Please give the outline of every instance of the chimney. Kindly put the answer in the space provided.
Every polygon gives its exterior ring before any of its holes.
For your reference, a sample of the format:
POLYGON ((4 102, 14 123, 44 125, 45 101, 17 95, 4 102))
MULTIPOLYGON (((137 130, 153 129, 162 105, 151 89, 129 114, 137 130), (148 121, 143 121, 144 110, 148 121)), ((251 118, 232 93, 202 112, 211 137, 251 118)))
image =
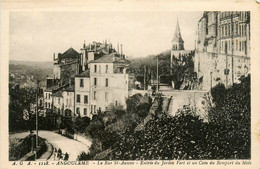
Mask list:
POLYGON ((89 45, 89 50, 93 50, 91 48, 91 42, 89 45))
POLYGON ((85 43, 85 39, 84 41, 83 48, 87 47, 86 46, 85 43))
POLYGON ((55 61, 55 53, 53 53, 53 61, 55 61))
POLYGON ((123 48, 122 47, 123 45, 121 43, 121 58, 123 55, 123 48))
POLYGON ((119 55, 119 43, 117 43, 117 52, 119 55))

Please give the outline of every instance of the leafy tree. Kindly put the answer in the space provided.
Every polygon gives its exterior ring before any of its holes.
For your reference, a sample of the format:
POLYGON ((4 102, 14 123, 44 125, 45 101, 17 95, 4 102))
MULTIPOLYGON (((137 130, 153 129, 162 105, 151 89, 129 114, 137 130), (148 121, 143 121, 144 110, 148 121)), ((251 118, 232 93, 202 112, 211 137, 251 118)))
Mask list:
POLYGON ((247 77, 241 77, 241 83, 232 85, 233 86, 225 90, 222 85, 220 85, 212 89, 213 100, 215 101, 215 107, 212 108, 209 113, 209 122, 204 122, 189 109, 188 108, 180 110, 174 117, 157 112, 155 116, 145 125, 145 129, 136 131, 126 130, 125 135, 117 142, 113 146, 114 150, 111 155, 110 158, 114 160, 139 160, 186 159, 246 159, 250 158, 250 110, 250 75, 247 77))
POLYGON ((21 130, 25 130, 30 129, 31 126, 33 128, 34 121, 33 123, 33 117, 31 114, 29 121, 24 120, 23 117, 23 111, 26 110, 29 112, 30 110, 30 103, 35 103, 36 99, 36 89, 32 88, 22 88, 10 86, 9 89, 9 98, 10 96, 9 103, 9 131, 12 132, 21 130))
POLYGON ((246 77, 241 77, 239 84, 235 84, 231 87, 227 89, 223 89, 223 85, 217 86, 212 89, 212 95, 215 102, 215 106, 210 110, 209 115, 209 121, 222 127, 226 128, 226 135, 228 135, 232 146, 231 153, 235 154, 235 158, 246 158, 250 157, 250 144, 251 136, 250 138, 251 114, 251 103, 250 74, 246 77))
POLYGON ((89 117, 77 117, 75 123, 74 121, 73 127, 76 132, 83 133, 86 131, 86 127, 90 124, 90 120, 91 121, 89 117))

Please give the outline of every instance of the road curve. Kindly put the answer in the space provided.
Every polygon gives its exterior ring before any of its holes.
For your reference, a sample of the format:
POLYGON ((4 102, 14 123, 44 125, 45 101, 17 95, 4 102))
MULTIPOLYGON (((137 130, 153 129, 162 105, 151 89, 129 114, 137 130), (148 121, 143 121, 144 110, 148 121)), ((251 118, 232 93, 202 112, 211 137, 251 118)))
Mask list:
MULTIPOLYGON (((89 149, 91 145, 91 143, 89 140, 89 144, 84 144, 80 142, 63 136, 59 134, 55 133, 51 131, 46 131, 40 130, 39 132, 39 136, 46 139, 49 143, 53 145, 53 148, 56 148, 58 151, 59 147, 65 155, 66 151, 69 155, 69 161, 75 161, 80 153, 84 151, 85 153, 89 152, 89 149)), ((54 160, 54 156, 52 154, 52 157, 48 160, 54 160)))

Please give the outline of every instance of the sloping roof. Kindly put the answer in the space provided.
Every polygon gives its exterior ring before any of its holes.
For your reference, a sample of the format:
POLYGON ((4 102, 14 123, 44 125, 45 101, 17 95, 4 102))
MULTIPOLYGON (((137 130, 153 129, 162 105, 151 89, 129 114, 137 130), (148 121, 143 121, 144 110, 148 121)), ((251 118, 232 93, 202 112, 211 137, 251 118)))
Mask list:
POLYGON ((87 70, 81 73, 76 75, 75 77, 90 77, 90 70, 88 68, 87 70))
POLYGON ((116 53, 110 53, 112 54, 105 55, 98 59, 90 62, 91 63, 125 63, 129 64, 130 62, 130 61, 121 57, 118 57, 120 56, 116 53))
POLYGON ((57 97, 62 97, 62 92, 60 91, 53 93, 52 96, 57 97))
POLYGON ((181 34, 178 19, 177 22, 176 27, 174 35, 172 42, 182 42, 183 43, 184 42, 181 36, 181 34))
POLYGON ((74 85, 71 85, 63 89, 63 91, 68 91, 73 92, 74 90, 74 85))
POLYGON ((61 55, 62 58, 78 58, 80 54, 75 50, 72 48, 70 48, 62 54, 61 55))

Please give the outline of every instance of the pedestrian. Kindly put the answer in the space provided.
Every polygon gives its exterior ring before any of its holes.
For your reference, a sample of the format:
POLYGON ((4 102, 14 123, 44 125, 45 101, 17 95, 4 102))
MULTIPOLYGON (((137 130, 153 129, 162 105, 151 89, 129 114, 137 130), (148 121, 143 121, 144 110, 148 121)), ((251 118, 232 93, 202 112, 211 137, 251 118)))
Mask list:
POLYGON ((62 155, 62 152, 60 148, 58 150, 58 159, 60 159, 62 155))
POLYGON ((57 156, 57 150, 58 149, 54 148, 54 162, 57 156))
POLYGON ((68 153, 66 152, 64 157, 64 161, 68 161, 69 157, 68 153))

